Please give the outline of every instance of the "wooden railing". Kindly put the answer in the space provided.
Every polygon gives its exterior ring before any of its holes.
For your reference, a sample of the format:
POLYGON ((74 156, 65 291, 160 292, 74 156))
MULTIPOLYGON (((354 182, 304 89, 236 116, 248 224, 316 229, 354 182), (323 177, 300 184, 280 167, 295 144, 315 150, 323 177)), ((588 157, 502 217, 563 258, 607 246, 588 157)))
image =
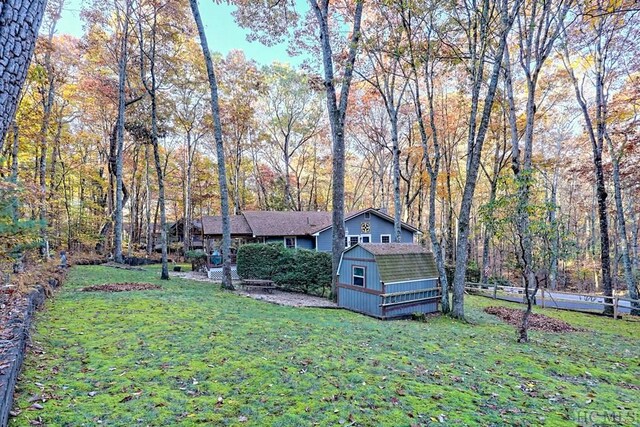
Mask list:
MULTIPOLYGON (((569 307, 561 307, 558 302, 568 305, 573 304, 582 304, 613 307, 614 318, 618 318, 621 308, 630 309, 633 303, 640 303, 640 300, 617 296, 609 296, 575 293, 569 293, 557 291, 550 291, 540 287, 536 296, 542 308, 546 307, 548 301, 554 302, 550 306, 557 308, 561 308, 574 311, 581 311, 581 310, 569 307), (562 295, 576 297, 579 299, 563 298, 562 295), (628 302, 629 306, 619 304, 622 302, 628 302)), ((507 296, 522 295, 523 299, 522 302, 525 303, 525 288, 510 285, 486 284, 467 282, 464 289, 476 292, 483 296, 489 296, 485 294, 490 291, 492 299, 498 299, 498 292, 501 292, 502 296, 507 296)), ((529 289, 530 295, 534 292, 529 289)))

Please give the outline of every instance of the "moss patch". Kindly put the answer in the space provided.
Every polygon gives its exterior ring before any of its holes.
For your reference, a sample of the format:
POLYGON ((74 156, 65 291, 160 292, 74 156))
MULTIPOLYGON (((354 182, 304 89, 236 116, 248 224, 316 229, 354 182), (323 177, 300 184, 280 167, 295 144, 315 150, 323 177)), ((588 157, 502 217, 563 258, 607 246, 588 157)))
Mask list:
POLYGON ((479 297, 467 297, 468 324, 441 315, 425 322, 381 321, 346 311, 281 307, 224 292, 212 284, 176 279, 161 283, 157 270, 131 271, 99 267, 74 267, 62 292, 38 315, 33 350, 28 356, 13 408, 22 412, 11 421, 11 426, 28 426, 33 420, 48 425, 72 426, 87 425, 225 425, 280 426, 320 425, 405 426, 438 423, 445 425, 576 425, 586 413, 611 411, 640 420, 640 349, 638 343, 640 324, 573 313, 547 310, 543 313, 587 331, 574 334, 557 334, 532 330, 530 345, 517 345, 513 328, 482 311, 496 301, 479 297), (162 286, 164 292, 84 293, 76 289, 106 282, 152 283, 162 286), (35 400, 43 409, 31 409, 35 400))

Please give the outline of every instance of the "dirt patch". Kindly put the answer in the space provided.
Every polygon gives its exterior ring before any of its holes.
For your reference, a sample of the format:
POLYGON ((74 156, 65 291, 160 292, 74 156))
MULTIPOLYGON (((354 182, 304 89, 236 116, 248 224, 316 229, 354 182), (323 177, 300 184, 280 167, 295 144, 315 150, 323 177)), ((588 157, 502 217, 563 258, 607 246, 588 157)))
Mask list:
MULTIPOLYGON (((532 329, 540 330, 548 332, 577 332, 582 331, 582 329, 578 329, 561 320, 546 316, 546 315, 532 313, 529 318, 529 327, 532 329)), ((494 315, 498 317, 507 323, 517 327, 521 325, 524 310, 496 306, 492 306, 484 309, 486 313, 494 315)))
POLYGON ((104 292, 121 292, 132 291, 151 290, 155 290, 162 289, 161 286, 153 284, 147 283, 114 283, 108 284, 97 285, 81 288, 80 291, 87 292, 97 291, 104 292))
POLYGON ((337 304, 330 300, 325 298, 298 293, 286 292, 276 290, 269 294, 249 292, 242 290, 238 290, 237 293, 248 297, 278 305, 297 307, 326 308, 338 308, 337 304))

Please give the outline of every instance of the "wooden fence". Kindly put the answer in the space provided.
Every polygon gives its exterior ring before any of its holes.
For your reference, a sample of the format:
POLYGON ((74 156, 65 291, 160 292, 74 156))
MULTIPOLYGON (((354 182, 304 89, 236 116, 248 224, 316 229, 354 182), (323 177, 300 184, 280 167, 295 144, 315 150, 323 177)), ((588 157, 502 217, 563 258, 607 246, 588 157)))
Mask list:
MULTIPOLYGON (((563 309, 574 311, 585 311, 590 309, 570 307, 573 305, 590 305, 603 307, 608 306, 613 307, 614 317, 617 319, 623 310, 630 310, 633 303, 640 303, 640 300, 617 296, 606 297, 601 295, 569 293, 547 290, 541 287, 536 295, 536 304, 543 308, 547 307, 563 309), (628 305, 624 304, 626 301, 628 305)), ((525 288, 510 285, 486 284, 467 282, 464 289, 478 295, 515 302, 526 303, 525 295, 525 288), (522 296, 521 300, 516 300, 510 299, 518 296, 522 296)), ((530 290, 530 296, 534 291, 530 290)))

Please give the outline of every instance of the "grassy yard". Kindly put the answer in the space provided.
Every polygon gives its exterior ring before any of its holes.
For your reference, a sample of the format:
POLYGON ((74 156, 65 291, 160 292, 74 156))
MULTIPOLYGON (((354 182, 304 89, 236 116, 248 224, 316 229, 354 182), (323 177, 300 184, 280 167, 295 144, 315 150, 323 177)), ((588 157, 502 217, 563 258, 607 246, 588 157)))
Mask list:
POLYGON ((32 353, 27 357, 14 408, 22 411, 9 424, 13 426, 42 425, 59 426, 210 425, 297 426, 316 425, 403 426, 426 425, 590 425, 579 417, 591 414, 592 421, 603 422, 602 416, 615 412, 623 426, 640 422, 640 322, 622 321, 566 312, 544 311, 588 331, 568 334, 533 332, 531 345, 516 344, 514 329, 481 310, 495 301, 469 296, 467 310, 470 324, 440 316, 423 323, 411 321, 381 321, 346 311, 281 307, 224 292, 209 284, 176 279, 164 283, 157 279, 157 270, 129 271, 103 267, 74 267, 65 286, 37 317, 32 353), (113 293, 77 292, 81 286, 113 282, 147 282, 161 284, 164 290, 113 293), (45 397, 41 410, 30 407, 36 398, 45 397))

